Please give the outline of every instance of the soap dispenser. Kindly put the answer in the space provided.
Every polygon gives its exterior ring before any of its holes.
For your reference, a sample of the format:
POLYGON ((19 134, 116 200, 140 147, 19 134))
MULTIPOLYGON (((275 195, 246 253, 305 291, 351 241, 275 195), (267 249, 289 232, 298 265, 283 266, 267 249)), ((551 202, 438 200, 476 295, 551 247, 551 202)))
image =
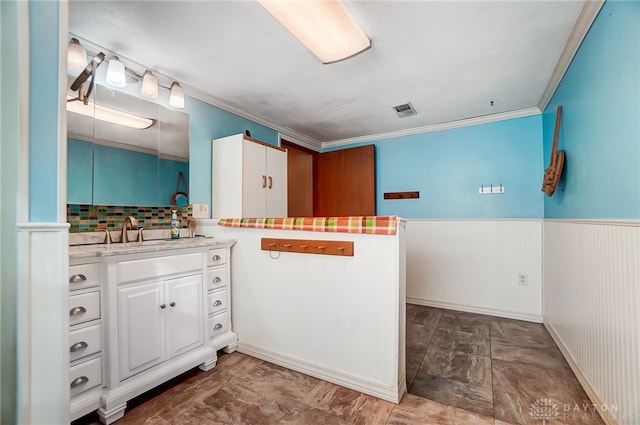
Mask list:
POLYGON ((178 239, 180 236, 180 223, 177 216, 177 210, 172 210, 171 225, 171 239, 178 239))

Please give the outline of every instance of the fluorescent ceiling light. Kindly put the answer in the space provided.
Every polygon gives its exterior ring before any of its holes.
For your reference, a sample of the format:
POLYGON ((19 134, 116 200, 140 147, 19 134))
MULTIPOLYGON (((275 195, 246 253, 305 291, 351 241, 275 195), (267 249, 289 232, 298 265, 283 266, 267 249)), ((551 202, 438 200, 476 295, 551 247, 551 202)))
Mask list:
POLYGON ((151 127, 155 122, 155 120, 138 116, 99 105, 95 105, 91 100, 86 105, 81 101, 68 96, 67 99, 67 111, 73 112, 94 118, 103 121, 142 130, 151 127))
POLYGON ((337 0, 329 1, 294 1, 258 0, 260 4, 302 43, 324 63, 330 63, 351 57, 369 48, 371 44, 369 39, 358 26, 341 1, 337 0))

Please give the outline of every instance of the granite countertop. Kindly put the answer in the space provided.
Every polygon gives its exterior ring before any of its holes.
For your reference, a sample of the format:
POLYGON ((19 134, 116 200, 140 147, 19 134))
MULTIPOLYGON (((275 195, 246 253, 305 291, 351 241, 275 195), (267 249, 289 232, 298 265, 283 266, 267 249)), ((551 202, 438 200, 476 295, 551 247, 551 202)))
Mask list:
POLYGON ((229 247, 235 244, 236 240, 230 239, 226 240, 216 239, 212 237, 194 237, 190 238, 170 239, 161 239, 149 240, 142 242, 137 242, 102 244, 76 245, 69 247, 69 258, 97 257, 101 257, 141 253, 164 251, 168 250, 209 247, 214 248, 218 247, 223 248, 229 247))

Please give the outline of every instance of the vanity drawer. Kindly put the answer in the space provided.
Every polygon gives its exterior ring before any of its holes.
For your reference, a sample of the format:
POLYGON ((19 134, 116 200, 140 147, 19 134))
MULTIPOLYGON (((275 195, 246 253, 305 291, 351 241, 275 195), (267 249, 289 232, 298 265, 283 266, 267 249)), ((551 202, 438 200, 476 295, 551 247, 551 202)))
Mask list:
POLYGON ((69 305, 70 325, 73 325, 93 320, 100 318, 100 295, 99 291, 94 291, 71 295, 69 296, 69 305))
POLYGON ((208 254, 207 264, 209 267, 219 265, 225 264, 227 260, 226 255, 226 249, 222 248, 216 249, 209 249, 208 254))
POLYGON ((207 274, 207 289, 211 290, 222 287, 226 287, 228 282, 227 281, 227 267, 222 267, 220 268, 208 269, 207 274))
POLYGON ((97 286, 100 284, 100 265, 96 263, 73 265, 69 267, 69 289, 72 290, 97 286))
POLYGON ((227 291, 228 290, 225 289, 214 292, 208 294, 208 312, 211 316, 211 314, 215 314, 227 309, 227 291))
POLYGON ((90 389, 94 388, 102 384, 102 358, 99 357, 70 367, 70 393, 72 397, 90 389))
POLYGON ((101 325, 98 324, 71 331, 69 337, 70 361, 74 361, 84 357, 101 351, 101 325))
POLYGON ((228 311, 220 314, 213 316, 208 319, 209 333, 209 337, 212 338, 216 336, 224 333, 229 330, 229 326, 228 311))
POLYGON ((137 260, 122 261, 117 263, 117 277, 118 283, 123 283, 181 273, 201 272, 202 268, 202 253, 190 253, 192 254, 169 255, 161 257, 152 258, 148 258, 137 260))

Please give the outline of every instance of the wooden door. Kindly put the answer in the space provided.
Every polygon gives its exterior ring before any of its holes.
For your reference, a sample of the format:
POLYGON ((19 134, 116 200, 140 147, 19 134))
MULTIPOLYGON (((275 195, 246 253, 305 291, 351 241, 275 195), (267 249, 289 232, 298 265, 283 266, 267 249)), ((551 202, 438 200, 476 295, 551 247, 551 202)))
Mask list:
POLYGON ((313 216, 314 212, 313 206, 314 194, 314 157, 316 153, 286 142, 283 139, 282 143, 288 150, 287 160, 288 186, 287 211, 289 217, 308 217, 313 216))
POLYGON ((367 145, 361 147, 338 150, 317 155, 316 203, 315 216, 343 216, 376 215, 375 156, 375 145, 367 145))

